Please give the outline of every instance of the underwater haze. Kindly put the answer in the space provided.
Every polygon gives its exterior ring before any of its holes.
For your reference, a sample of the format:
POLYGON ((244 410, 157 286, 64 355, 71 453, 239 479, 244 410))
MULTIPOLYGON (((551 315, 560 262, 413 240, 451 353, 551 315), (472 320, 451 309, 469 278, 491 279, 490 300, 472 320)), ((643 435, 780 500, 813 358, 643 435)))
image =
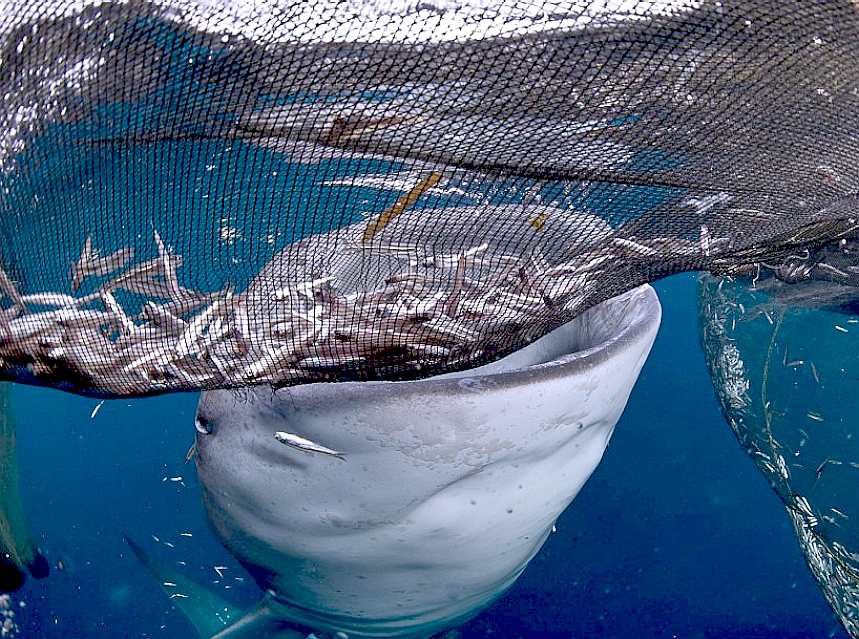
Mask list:
MULTIPOLYGON (((465 639, 482 637, 789 638, 845 637, 807 569, 782 504, 735 439, 720 412, 698 342, 694 275, 681 275, 656 284, 665 313, 660 334, 601 465, 557 524, 557 530, 509 593, 461 630, 465 639)), ((34 533, 52 564, 62 561, 63 569, 40 581, 31 580, 13 596, 19 637, 66 639, 100 637, 182 639, 195 636, 193 628, 128 550, 121 535, 128 533, 160 560, 211 586, 236 604, 251 606, 259 597, 259 589, 208 529, 193 464, 183 462, 193 439, 197 394, 180 394, 141 400, 107 400, 91 418, 98 401, 33 387, 16 386, 11 394, 17 421, 22 493, 34 533)))

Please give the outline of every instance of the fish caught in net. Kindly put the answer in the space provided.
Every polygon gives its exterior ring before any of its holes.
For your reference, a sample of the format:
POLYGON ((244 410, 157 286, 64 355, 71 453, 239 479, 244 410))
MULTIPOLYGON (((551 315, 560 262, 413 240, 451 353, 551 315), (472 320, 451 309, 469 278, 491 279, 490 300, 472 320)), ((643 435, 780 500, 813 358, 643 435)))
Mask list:
POLYGON ((701 293, 703 338, 716 385, 732 427, 787 504, 810 564, 847 629, 857 636, 853 513, 844 492, 852 466, 846 420, 835 419, 831 395, 847 384, 817 358, 818 342, 796 339, 834 321, 833 341, 849 333, 858 276, 859 4, 854 0, 270 0, 8 0, 0 3, 0 378, 108 398, 203 389, 193 455, 209 495, 210 520, 268 593, 254 622, 280 626, 296 614, 277 594, 299 592, 298 607, 338 633, 344 620, 379 637, 378 625, 404 621, 388 602, 413 587, 423 635, 401 626, 393 633, 428 636, 470 616, 511 585, 595 467, 655 336, 661 311, 648 282, 682 271, 710 271, 701 293), (385 529, 408 512, 399 530, 417 551, 411 563, 366 521, 385 529), (530 488, 506 494, 492 475, 504 464, 530 488), (308 589, 300 569, 309 559, 333 578, 308 589), (361 506, 351 517, 330 518, 327 500, 361 506), (336 580, 363 579, 365 567, 392 593, 336 580), (412 384, 310 384, 409 379, 412 384), (462 588, 461 566, 468 567, 472 592, 462 588), (328 534, 339 543, 313 556, 328 534), (360 531, 342 545, 344 530, 360 531), (435 573, 434 589, 420 583, 435 573))
POLYGON ((703 275, 700 282, 699 305, 702 343, 714 385, 728 423, 742 445, 785 504, 807 562, 827 600, 851 636, 859 637, 859 550, 855 541, 859 514, 853 488, 859 468, 859 454, 855 432, 857 368, 854 345, 859 326, 856 292, 839 283, 806 281, 800 284, 785 284, 771 274, 763 273, 757 278, 718 278, 703 275))
POLYGON ((0 19, 0 292, 0 377, 104 396, 321 381, 414 379, 481 365, 515 351, 606 299, 673 272, 698 269, 725 274, 753 273, 766 265, 786 278, 854 279, 853 264, 796 266, 796 258, 852 238, 855 232, 857 96, 859 9, 852 1, 621 2, 478 0, 384 3, 365 0, 268 3, 52 2, 5 4, 0 19))

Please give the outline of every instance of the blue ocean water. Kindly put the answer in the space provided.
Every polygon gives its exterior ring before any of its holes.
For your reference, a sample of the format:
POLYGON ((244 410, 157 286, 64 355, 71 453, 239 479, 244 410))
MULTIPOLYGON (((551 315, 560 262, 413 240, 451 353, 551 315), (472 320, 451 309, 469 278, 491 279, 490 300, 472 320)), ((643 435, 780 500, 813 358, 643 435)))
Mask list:
MULTIPOLYGON (((510 593, 463 629, 464 637, 752 638, 845 638, 808 571, 780 502, 734 439, 718 409, 698 344, 693 276, 682 274, 656 284, 665 310, 660 334, 602 464, 557 525, 557 530, 510 593)), ((126 549, 121 533, 134 535, 165 563, 186 562, 179 568, 237 603, 252 604, 259 595, 258 589, 208 530, 193 467, 183 462, 193 438, 194 394, 176 395, 133 401, 107 401, 91 419, 97 401, 43 389, 16 386, 12 394, 17 419, 23 498, 36 536, 52 563, 62 559, 66 569, 42 581, 30 581, 14 596, 21 637, 64 639, 100 637, 182 639, 195 636, 193 629, 126 549), (220 578, 213 566, 227 566, 220 578)))

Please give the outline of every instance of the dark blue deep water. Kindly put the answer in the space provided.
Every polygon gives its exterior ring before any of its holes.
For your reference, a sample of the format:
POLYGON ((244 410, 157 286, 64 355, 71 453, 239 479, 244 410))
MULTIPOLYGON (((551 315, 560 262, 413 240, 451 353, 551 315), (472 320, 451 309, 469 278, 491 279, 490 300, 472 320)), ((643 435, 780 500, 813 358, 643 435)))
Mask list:
MULTIPOLYGON (((663 327, 601 466, 558 523, 557 530, 511 592, 464 629, 464 637, 752 638, 844 637, 807 570, 781 503, 734 439, 719 411, 698 345, 693 277, 685 274, 656 284, 664 307, 663 327)), ((129 553, 122 540, 123 530, 143 541, 164 562, 186 561, 188 573, 236 602, 251 604, 260 593, 208 530, 193 467, 183 462, 193 438, 194 395, 179 395, 134 401, 107 401, 94 419, 89 418, 97 401, 32 387, 16 387, 12 393, 18 424, 23 497, 36 535, 52 562, 62 560, 66 569, 40 582, 31 581, 15 596, 20 636, 65 639, 97 637, 183 639, 195 636, 193 629, 129 553), (219 581, 213 565, 228 567, 219 581)))

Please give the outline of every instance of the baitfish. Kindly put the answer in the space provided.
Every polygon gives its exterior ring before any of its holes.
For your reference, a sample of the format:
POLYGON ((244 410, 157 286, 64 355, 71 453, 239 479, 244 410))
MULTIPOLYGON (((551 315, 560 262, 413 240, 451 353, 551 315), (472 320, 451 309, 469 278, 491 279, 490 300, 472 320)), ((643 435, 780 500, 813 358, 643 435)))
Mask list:
POLYGON ((122 248, 105 257, 100 256, 93 246, 92 238, 88 236, 85 241, 84 247, 78 260, 72 267, 71 275, 72 279, 71 288, 73 292, 77 291, 86 278, 92 276, 104 276, 120 269, 133 258, 134 252, 132 248, 122 248))
POLYGON ((302 450, 310 452, 320 453, 336 457, 345 461, 343 453, 322 446, 300 436, 282 431, 278 431, 273 434, 278 441, 286 445, 302 450))

